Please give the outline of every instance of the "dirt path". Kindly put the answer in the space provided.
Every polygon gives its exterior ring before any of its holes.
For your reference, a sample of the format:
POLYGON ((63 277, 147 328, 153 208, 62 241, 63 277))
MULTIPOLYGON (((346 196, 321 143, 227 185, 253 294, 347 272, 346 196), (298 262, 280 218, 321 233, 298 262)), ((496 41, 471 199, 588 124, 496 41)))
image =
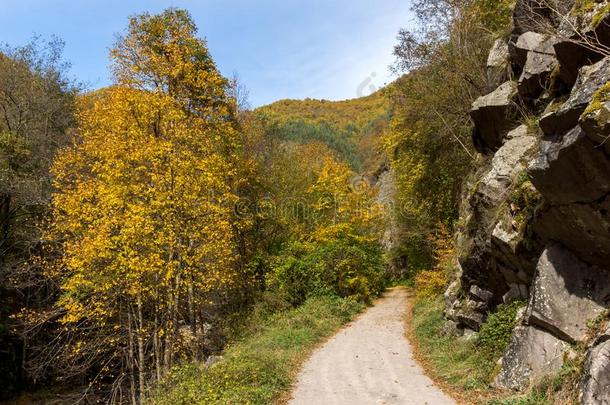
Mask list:
POLYGON ((407 292, 401 288, 396 288, 387 291, 382 298, 355 321, 337 334, 313 354, 301 370, 290 404, 299 405, 419 404, 428 404, 432 405, 455 404, 453 400, 443 393, 423 372, 412 356, 412 350, 404 335, 404 317, 406 309, 407 292))

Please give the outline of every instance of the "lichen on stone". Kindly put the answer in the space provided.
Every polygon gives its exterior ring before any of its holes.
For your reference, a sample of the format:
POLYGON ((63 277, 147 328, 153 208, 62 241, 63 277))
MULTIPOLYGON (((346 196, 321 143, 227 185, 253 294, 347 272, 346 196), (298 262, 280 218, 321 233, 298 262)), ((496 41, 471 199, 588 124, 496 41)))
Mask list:
POLYGON ((591 101, 586 109, 581 116, 581 118, 586 116, 601 109, 604 103, 610 100, 610 81, 609 81, 598 89, 594 94, 591 101))

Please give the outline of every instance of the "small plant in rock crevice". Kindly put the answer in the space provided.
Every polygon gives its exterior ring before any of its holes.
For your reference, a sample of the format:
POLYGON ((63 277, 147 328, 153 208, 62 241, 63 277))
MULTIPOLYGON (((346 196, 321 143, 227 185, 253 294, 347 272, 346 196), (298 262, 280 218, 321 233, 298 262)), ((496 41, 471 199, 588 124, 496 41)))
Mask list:
POLYGON ((519 300, 509 303, 500 305, 495 312, 490 314, 484 324, 482 325, 477 338, 477 346, 483 350, 488 351, 494 358, 498 358, 502 355, 509 343, 514 329, 517 323, 517 315, 519 310, 525 306, 525 302, 519 300))

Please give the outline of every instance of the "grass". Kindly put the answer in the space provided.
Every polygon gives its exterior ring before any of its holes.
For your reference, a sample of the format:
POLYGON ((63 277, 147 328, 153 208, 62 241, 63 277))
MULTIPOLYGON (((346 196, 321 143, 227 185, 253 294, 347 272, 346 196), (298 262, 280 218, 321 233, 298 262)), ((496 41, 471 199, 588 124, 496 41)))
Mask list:
POLYGON ((415 344, 418 359, 425 367, 432 378, 439 382, 441 386, 458 398, 466 397, 470 398, 483 395, 487 389, 489 378, 495 367, 495 360, 489 357, 489 353, 478 349, 475 341, 469 341, 461 340, 451 336, 445 336, 441 332, 445 320, 442 315, 443 305, 442 297, 418 298, 414 303, 410 325, 410 334, 415 344))
POLYGON ((527 392, 521 393, 502 391, 491 388, 490 384, 498 371, 497 361, 507 344, 515 321, 515 313, 525 303, 517 302, 501 306, 491 315, 482 327, 477 339, 467 341, 451 336, 443 335, 442 330, 445 321, 442 314, 444 304, 441 296, 414 299, 408 331, 415 349, 415 355, 426 371, 441 387, 461 403, 495 405, 530 405, 577 404, 577 389, 582 363, 582 354, 572 359, 566 359, 563 367, 559 375, 547 378, 531 387, 527 392))
POLYGON ((248 330, 241 339, 228 346, 224 353, 224 359, 208 368, 201 364, 192 363, 177 367, 150 397, 148 403, 157 405, 202 404, 266 404, 278 402, 289 392, 298 368, 316 346, 350 320, 363 309, 364 305, 353 300, 333 297, 315 297, 307 300, 302 306, 273 315, 262 316, 258 314, 250 323, 248 330))

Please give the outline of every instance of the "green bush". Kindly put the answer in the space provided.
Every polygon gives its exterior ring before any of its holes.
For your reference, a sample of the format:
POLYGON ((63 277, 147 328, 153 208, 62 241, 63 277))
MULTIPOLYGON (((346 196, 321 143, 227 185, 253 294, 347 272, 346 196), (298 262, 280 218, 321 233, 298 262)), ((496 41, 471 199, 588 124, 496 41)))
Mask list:
POLYGON ((478 335, 477 344, 479 347, 489 352, 493 358, 499 358, 504 352, 510 341, 514 327, 516 326, 516 322, 517 312, 526 304, 522 301, 514 301, 510 303, 500 305, 494 313, 490 314, 486 321, 481 327, 478 335))
POLYGON ((343 297, 351 296, 361 301, 368 302, 381 291, 384 286, 384 270, 381 249, 376 243, 367 243, 350 240, 335 240, 323 243, 310 243, 296 242, 292 244, 279 255, 275 259, 270 272, 267 276, 268 287, 287 297, 293 305, 298 305, 311 296, 329 294, 333 294, 343 297))

